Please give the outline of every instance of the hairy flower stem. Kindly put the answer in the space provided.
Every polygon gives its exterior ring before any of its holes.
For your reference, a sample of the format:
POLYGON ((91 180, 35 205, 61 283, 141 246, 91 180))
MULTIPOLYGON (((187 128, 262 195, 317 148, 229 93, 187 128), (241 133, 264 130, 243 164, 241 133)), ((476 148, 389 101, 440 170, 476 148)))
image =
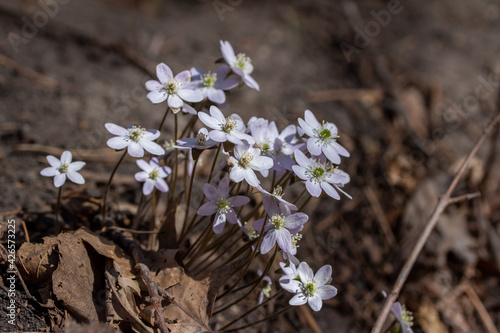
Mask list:
POLYGON ((211 229, 213 221, 210 221, 197 239, 187 250, 182 256, 182 259, 185 259, 190 252, 194 250, 205 236, 207 232, 209 232, 211 229))
POLYGON ((168 106, 167 108, 160 124, 158 128, 158 131, 161 131, 162 128, 169 112, 170 108, 168 106))
POLYGON ((244 318, 254 311, 270 302, 272 300, 276 298, 281 295, 284 291, 283 289, 274 294, 274 295, 268 298, 268 299, 249 310, 242 315, 237 318, 220 329, 219 332, 221 332, 225 329, 229 327, 238 321, 244 318))
POLYGON ((60 188, 59 186, 58 193, 56 206, 55 215, 55 224, 54 229, 55 235, 58 235, 60 230, 59 219, 59 211, 60 207, 61 195, 62 185, 60 188))
MULTIPOLYGON (((209 261, 210 258, 217 253, 224 244, 225 242, 232 234, 228 233, 228 235, 225 235, 222 240, 217 242, 217 246, 213 249, 212 253, 206 258, 206 264, 197 270, 200 272, 206 271, 208 268, 214 264, 224 255, 236 244, 243 238, 239 237, 234 240, 229 246, 224 249, 224 251, 218 254, 215 259, 209 261)), ((199 265, 193 267, 193 271, 199 267, 199 265)))
POLYGON ((251 248, 257 241, 257 239, 252 239, 252 240, 248 242, 239 249, 238 249, 236 253, 235 253, 228 259, 224 262, 213 269, 212 271, 216 271, 228 265, 237 258, 243 253, 249 249, 251 250, 251 248))
MULTIPOLYGON (((183 242, 183 237, 190 231, 186 229, 188 228, 187 227, 189 212, 191 198, 192 190, 197 164, 199 159, 195 159, 194 162, 193 168, 190 180, 187 198, 186 201, 186 208, 184 221, 181 232, 179 240, 179 244, 182 240, 183 242)), ((187 160, 186 163, 187 165, 187 160)))
MULTIPOLYGON (((172 187, 170 189, 170 194, 169 201, 172 201, 175 192, 177 179, 178 171, 178 150, 179 149, 175 148, 174 153, 175 160, 174 165, 174 171, 172 187)), ((174 116, 175 121, 174 122, 174 142, 176 142, 178 138, 178 119, 177 112, 174 116)))
POLYGON ((254 322, 247 325, 241 326, 237 328, 232 329, 223 331, 219 331, 219 333, 226 332, 236 332, 255 325, 272 319, 284 313, 293 307, 290 305, 288 305, 288 306, 281 310, 275 313, 274 314, 264 318, 264 319, 257 321, 254 322))
POLYGON ((211 168, 207 181, 207 183, 210 183, 212 178, 216 163, 222 147, 222 143, 221 142, 218 146, 217 150, 215 154, 211 168))
POLYGON ((105 228, 106 223, 107 205, 107 198, 112 181, 115 174, 119 166, 122 162, 127 154, 127 150, 125 150, 122 155, 118 162, 114 168, 111 174, 106 186, 105 191, 103 198, 102 213, 102 219, 103 227, 105 228))
MULTIPOLYGON (((238 298, 234 301, 226 305, 225 306, 214 311, 213 315, 215 315, 221 312, 222 312, 238 303, 243 300, 247 298, 253 291, 263 279, 264 277, 268 272, 270 268, 274 263, 277 253, 278 246, 275 246, 275 250, 273 256, 269 262, 268 263, 265 270, 260 277, 253 282, 245 286, 244 288, 246 288, 250 286, 254 286, 248 290, 245 294, 238 298)), ((235 293, 240 290, 243 290, 241 289, 244 287, 234 290, 234 294, 235 293)), ((218 299, 217 297, 216 302, 218 299)))
POLYGON ((254 251, 252 253, 251 257, 246 266, 243 272, 234 284, 222 294, 216 299, 219 299, 223 297, 233 290, 237 285, 243 278, 247 271, 251 263, 255 257, 258 250, 262 241, 264 234, 264 229, 267 221, 267 217, 265 221, 264 219, 264 222, 260 231, 260 233, 257 244, 255 247, 254 251))
MULTIPOLYGON (((196 252, 192 255, 190 260, 189 261, 186 265, 186 269, 187 267, 189 269, 192 264, 198 259, 201 254, 202 256, 203 251, 206 247, 206 246, 213 236, 214 235, 213 231, 209 228, 208 228, 203 239, 203 240, 200 244, 196 252)), ((208 226, 211 227, 213 223, 213 221, 212 220, 208 226)))
MULTIPOLYGON (((155 231, 156 227, 156 198, 155 194, 156 190, 153 190, 152 195, 152 216, 150 226, 150 231, 155 231)), ((152 233, 149 237, 149 250, 151 250, 155 248, 157 238, 157 234, 156 233, 152 233)))
POLYGON ((298 210, 298 211, 302 211, 302 210, 309 202, 312 198, 312 197, 310 194, 309 196, 300 207, 298 210))
POLYGON ((304 188, 303 190, 296 199, 292 202, 294 205, 298 203, 298 202, 306 192, 307 190, 307 188, 304 188))
POLYGON ((131 229, 135 230, 136 229, 138 228, 140 220, 140 216, 142 212, 142 207, 144 203, 144 197, 145 197, 142 191, 141 190, 141 195, 137 211, 132 224, 131 229))

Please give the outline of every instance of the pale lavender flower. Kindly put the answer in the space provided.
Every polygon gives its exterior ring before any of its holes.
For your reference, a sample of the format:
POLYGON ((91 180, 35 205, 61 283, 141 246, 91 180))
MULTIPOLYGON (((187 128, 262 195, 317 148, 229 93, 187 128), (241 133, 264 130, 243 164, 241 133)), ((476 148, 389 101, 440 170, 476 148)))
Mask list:
POLYGON ((295 125, 289 125, 276 137, 275 142, 273 147, 274 151, 275 169, 280 172, 280 168, 291 171, 292 167, 295 163, 293 157, 295 150, 301 149, 304 144, 299 142, 299 140, 296 136, 297 130, 295 125))
POLYGON ((258 90, 260 89, 258 84, 250 75, 253 70, 253 66, 250 59, 245 54, 241 53, 235 55, 234 51, 231 45, 228 41, 224 41, 220 41, 221 48, 221 52, 225 60, 230 67, 232 71, 236 74, 241 77, 244 83, 251 88, 258 90))
POLYGON ((154 155, 164 155, 165 153, 164 149, 159 145, 152 141, 157 139, 160 135, 159 130, 149 129, 147 130, 138 126, 130 125, 126 128, 117 125, 112 123, 106 123, 105 126, 108 131, 117 137, 110 138, 107 142, 107 144, 111 149, 119 150, 127 148, 129 155, 133 157, 144 157, 144 150, 145 150, 154 155))
POLYGON ((210 216, 216 213, 214 221, 213 228, 214 233, 218 234, 222 232, 226 222, 226 220, 233 224, 239 223, 233 207, 240 207, 251 201, 247 196, 237 196, 229 197, 229 179, 225 177, 221 180, 217 189, 210 184, 205 184, 203 188, 204 194, 210 200, 198 209, 197 214, 203 216, 210 216))
POLYGON ((404 333, 413 333, 413 330, 411 328, 413 324, 413 317, 411 312, 406 309, 404 305, 402 305, 398 302, 395 302, 391 307, 391 311, 395 316, 399 323, 401 327, 401 332, 404 333))
POLYGON ((306 262, 301 262, 297 269, 299 279, 295 278, 291 279, 289 275, 288 279, 280 280, 280 284, 282 288, 296 295, 290 299, 289 304, 295 306, 301 305, 308 303, 312 310, 317 311, 321 310, 323 301, 334 297, 337 293, 337 289, 331 285, 327 285, 331 279, 332 269, 330 265, 326 265, 320 268, 314 276, 313 272, 306 262))
POLYGON ((207 149, 216 145, 218 143, 208 137, 208 130, 205 128, 201 128, 198 132, 196 138, 185 138, 177 140, 177 141, 180 145, 174 147, 181 148, 192 148, 202 150, 207 149))
POLYGON ((252 148, 248 143, 234 146, 234 156, 229 156, 228 164, 232 165, 230 172, 230 179, 237 183, 242 181, 243 179, 247 181, 248 184, 252 186, 257 186, 261 183, 256 176, 255 171, 261 172, 269 169, 273 166, 273 162, 272 158, 264 156, 260 156, 261 151, 257 148, 252 148))
POLYGON ((230 71, 229 67, 225 65, 221 65, 212 72, 206 72, 198 68, 191 68, 192 80, 191 87, 205 98, 207 98, 214 103, 221 104, 225 103, 226 98, 224 90, 229 90, 237 86, 240 81, 236 78, 227 78, 230 71))
POLYGON ((61 187, 65 182, 67 177, 73 182, 77 184, 85 184, 85 181, 83 177, 78 171, 82 169, 87 163, 79 161, 72 162, 72 155, 70 151, 64 151, 59 159, 49 154, 46 158, 51 166, 43 169, 40 173, 43 176, 50 177, 54 177, 54 184, 56 188, 61 187))
POLYGON ((307 141, 307 148, 311 155, 316 156, 320 155, 322 153, 332 162, 339 165, 341 161, 340 155, 347 157, 351 156, 348 151, 335 140, 338 138, 338 129, 334 124, 326 122, 319 123, 314 115, 310 110, 306 110, 305 113, 304 120, 299 117, 298 121, 301 128, 309 137, 307 141))
POLYGON ((249 135, 244 133, 244 123, 235 117, 227 117, 226 119, 220 109, 215 106, 210 106, 210 115, 201 111, 198 114, 199 119, 207 126, 213 129, 208 135, 213 140, 217 142, 222 142, 229 141, 238 145, 244 143, 240 140, 246 140, 249 144, 254 144, 254 139, 249 135))
POLYGON ((182 71, 174 77, 171 69, 165 63, 161 63, 156 66, 156 71, 159 81, 153 80, 146 81, 146 89, 150 91, 146 97, 154 104, 160 103, 166 100, 168 105, 175 114, 177 112, 183 107, 184 103, 183 101, 192 102, 200 102, 204 98, 199 92, 192 90, 189 86, 191 79, 191 74, 189 70, 182 71))
POLYGON ((143 189, 143 194, 147 196, 147 195, 151 194, 154 189, 155 188, 162 192, 167 192, 169 188, 164 179, 171 173, 171 169, 167 166, 160 166, 157 158, 152 158, 149 163, 141 159, 136 161, 137 165, 144 171, 139 172, 135 174, 135 179, 139 182, 144 182, 143 189))
POLYGON ((316 160, 309 159, 299 150, 295 150, 295 158, 298 165, 294 165, 292 168, 294 172, 300 179, 304 180, 308 191, 313 197, 320 197, 322 190, 324 190, 326 194, 335 199, 339 200, 340 196, 331 184, 342 184, 345 178, 344 174, 339 174, 331 171, 332 168, 325 163, 321 164, 316 160))
POLYGON ((263 200, 265 210, 269 218, 264 218, 259 220, 254 223, 253 227, 260 231, 265 220, 266 222, 264 229, 265 235, 262 241, 260 252, 264 254, 268 253, 274 246, 277 243, 282 250, 289 253, 293 251, 292 240, 292 234, 295 234, 300 231, 309 218, 305 213, 296 213, 292 214, 289 208, 283 204, 277 205, 273 199, 269 197, 265 197, 263 200))

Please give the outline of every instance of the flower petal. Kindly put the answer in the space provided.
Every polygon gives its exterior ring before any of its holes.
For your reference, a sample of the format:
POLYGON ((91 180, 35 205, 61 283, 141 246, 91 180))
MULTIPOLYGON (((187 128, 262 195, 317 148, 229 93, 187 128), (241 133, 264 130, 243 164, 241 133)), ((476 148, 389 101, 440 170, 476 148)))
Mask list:
POLYGON ((340 196, 337 191, 333 188, 333 186, 326 182, 322 182, 321 184, 321 188, 325 191, 325 193, 334 199, 339 200, 340 200, 340 196))
POLYGON ((219 197, 219 191, 212 185, 208 183, 205 183, 203 187, 203 191, 205 195, 210 201, 214 201, 215 203, 219 197))
POLYGON ((160 91, 164 89, 164 86, 159 82, 155 80, 150 80, 145 83, 145 88, 150 91, 153 92, 153 91, 156 92, 160 91))
POLYGON ((71 163, 70 162, 69 169, 72 171, 78 171, 82 169, 86 164, 85 162, 80 161, 76 161, 71 163))
POLYGON ((130 142, 128 146, 128 154, 133 157, 143 157, 144 155, 144 151, 143 147, 139 144, 135 142, 130 142))
POLYGON ((221 122, 215 118, 203 112, 199 112, 198 115, 199 119, 207 126, 210 128, 218 130, 222 129, 221 128, 221 122))
POLYGON ((287 252, 291 252, 292 250, 291 234, 290 233, 286 228, 283 228, 276 230, 276 240, 278 244, 278 245, 283 251, 287 252))
POLYGON ((319 197, 321 194, 321 187, 319 184, 315 184, 310 181, 306 181, 306 187, 308 191, 311 195, 315 197, 319 197))
POLYGON ((139 182, 145 182, 149 177, 149 173, 144 171, 140 171, 142 172, 139 172, 134 175, 135 179, 139 182))
POLYGON ((143 194, 146 196, 150 194, 151 194, 154 189, 155 185, 155 181, 151 179, 147 179, 144 184, 143 187, 143 194))
POLYGON ((323 300, 329 299, 335 297, 337 294, 337 288, 331 285, 325 285, 319 287, 317 292, 319 297, 323 300))
POLYGON ((64 151, 61 156, 61 163, 70 164, 72 160, 72 155, 70 151, 64 151))
POLYGON ((168 80, 173 78, 173 74, 171 69, 166 65, 167 64, 161 63, 157 65, 156 69, 156 73, 159 80, 163 83, 167 83, 168 80))
MULTIPOLYGON (((145 150, 154 155, 164 155, 165 153, 165 151, 161 146, 154 142, 146 140, 145 141, 144 139, 139 141, 140 146, 142 146, 145 150)), ((130 150, 130 145, 129 148, 130 150)))
MULTIPOLYGON (((340 164, 341 162, 340 156, 336 150, 333 145, 326 145, 322 147, 322 150, 324 154, 332 163, 336 164, 340 164)), ((309 140, 308 143, 309 145, 309 140)))
POLYGON ((309 138, 307 141, 307 148, 311 155, 317 156, 321 154, 322 150, 322 146, 318 143, 316 138, 309 138))
POLYGON ((320 286, 325 285, 330 279, 332 275, 332 267, 329 265, 324 265, 317 271, 314 277, 314 281, 320 286))
POLYGON ((177 111, 182 107, 184 103, 182 99, 176 94, 174 95, 169 95, 167 99, 167 103, 169 107, 173 109, 177 109, 177 111))
POLYGON ((51 177, 52 177, 58 174, 59 173, 55 167, 49 167, 42 169, 40 173, 42 176, 51 177))
POLYGON ((275 230, 271 230, 265 235, 262 241, 261 248, 261 254, 265 254, 269 252, 274 246, 276 244, 276 240, 277 236, 275 230))
POLYGON ((163 192, 168 192, 169 188, 167 184, 164 179, 160 178, 157 178, 155 183, 155 187, 160 191, 163 192))
POLYGON ((107 123, 106 122, 105 127, 111 134, 119 136, 124 136, 128 134, 129 132, 127 129, 112 123, 107 123))
POLYGON ((59 168, 61 164, 61 161, 57 158, 51 155, 47 155, 46 158, 50 165, 55 168, 59 168))
POLYGON ((180 89, 177 94, 179 97, 186 101, 191 102, 199 102, 203 100, 204 99, 203 95, 196 91, 189 89, 180 89))
POLYGON ((204 204, 198 209, 197 214, 203 216, 210 216, 214 214, 218 211, 218 206, 213 202, 211 201, 204 204))
POLYGON ((226 97, 224 91, 220 89, 219 89, 211 88, 213 89, 208 89, 207 94, 208 99, 213 102, 218 104, 222 104, 226 101, 226 97))
POLYGON ((65 183, 66 179, 66 174, 62 173, 63 174, 56 174, 54 178, 54 184, 56 188, 60 187, 65 183))
POLYGON ((304 118, 305 122, 314 128, 315 128, 321 125, 320 124, 314 115, 310 110, 305 110, 304 114, 304 118))
POLYGON ((85 183, 85 179, 84 178, 81 174, 76 171, 71 171, 73 172, 67 172, 67 177, 73 182, 77 184, 83 184, 85 183))
POLYGON ((154 104, 158 104, 164 102, 167 98, 169 95, 164 91, 152 91, 148 93, 146 97, 154 104))
POLYGON ((311 162, 303 152, 297 149, 294 154, 295 159, 299 166, 306 168, 310 165, 311 165, 311 162))
POLYGON ((289 304, 295 306, 299 306, 304 304, 307 303, 307 298, 301 293, 299 293, 297 294, 289 300, 289 304))
POLYGON ((312 310, 316 311, 320 311, 322 307, 322 300, 320 296, 316 294, 308 298, 308 303, 312 310))
POLYGON ((107 142, 108 147, 109 147, 116 150, 120 150, 126 148, 129 144, 129 142, 125 141, 123 137, 114 137, 107 140, 107 142))
POLYGON ((299 264, 299 268, 298 266, 297 271, 300 277, 301 282, 305 283, 309 283, 313 278, 313 272, 312 270, 307 263, 308 262, 302 262, 299 264))
POLYGON ((215 234, 219 234, 222 232, 226 222, 226 215, 224 214, 217 214, 214 221, 213 230, 215 234))

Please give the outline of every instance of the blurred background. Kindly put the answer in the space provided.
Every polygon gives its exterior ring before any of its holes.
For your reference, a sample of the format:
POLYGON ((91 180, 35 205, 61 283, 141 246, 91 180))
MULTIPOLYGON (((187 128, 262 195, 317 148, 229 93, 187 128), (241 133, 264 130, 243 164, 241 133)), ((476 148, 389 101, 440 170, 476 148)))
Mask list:
MULTIPOLYGON (((312 223, 307 223, 299 255, 316 270, 324 264, 333 265, 333 283, 340 292, 317 314, 302 306, 259 328, 259 332, 367 332, 374 323, 384 301, 381 290, 389 291, 440 194, 447 188, 456 169, 498 107, 497 98, 500 81, 500 4, 496 1, 410 1, 265 1, 231 0, 177 1, 143 0, 86 0, 18 1, 0 0, 0 162, 1 211, 24 217, 34 235, 43 236, 44 228, 34 224, 33 214, 47 211, 56 196, 50 179, 41 179, 38 172, 45 167, 45 155, 71 149, 76 160, 86 160, 87 191, 99 195, 116 158, 104 145, 109 135, 102 125, 107 121, 123 125, 138 123, 148 128, 156 126, 163 116, 164 105, 152 106, 145 96, 144 82, 154 77, 156 63, 165 62, 176 73, 194 66, 209 69, 220 56, 219 40, 228 40, 237 52, 247 53, 255 68, 252 75, 260 85, 260 92, 242 88, 230 94, 227 111, 239 113, 246 121, 255 114, 276 121, 280 130, 310 109, 320 119, 335 123, 340 129, 340 141, 352 154, 340 167, 352 176, 346 191, 354 198, 333 203, 325 199, 312 200, 308 210, 312 223)), ((493 332, 500 324, 500 203, 498 147, 499 137, 497 129, 483 146, 454 194, 481 191, 482 196, 447 208, 401 292, 400 300, 414 313, 414 332, 493 332)), ((131 189, 136 189, 132 176, 124 176, 118 180, 117 194, 138 202, 131 189)), ((132 159, 120 172, 135 169, 132 159)))

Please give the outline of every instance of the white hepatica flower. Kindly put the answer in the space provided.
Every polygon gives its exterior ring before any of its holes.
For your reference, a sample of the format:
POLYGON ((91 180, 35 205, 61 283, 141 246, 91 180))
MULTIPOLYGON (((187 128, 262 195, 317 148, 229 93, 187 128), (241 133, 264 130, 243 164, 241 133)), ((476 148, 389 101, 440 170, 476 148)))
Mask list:
POLYGON ((230 155, 228 162, 232 167, 230 173, 230 179, 237 183, 246 180, 249 185, 257 187, 260 183, 254 171, 263 171, 268 170, 273 167, 273 162, 272 158, 265 156, 260 156, 261 151, 257 148, 252 148, 248 143, 234 146, 234 157, 230 155))
POLYGON ((192 88, 197 91, 205 98, 207 98, 214 103, 221 104, 225 103, 226 98, 224 90, 229 90, 237 86, 240 81, 236 78, 226 78, 230 71, 229 66, 223 65, 218 67, 212 72, 206 72, 198 68, 191 68, 192 78, 192 88))
POLYGON ((169 188, 164 179, 171 173, 171 169, 166 166, 160 166, 157 158, 153 158, 149 163, 142 159, 136 161, 137 165, 144 171, 139 172, 135 174, 135 179, 140 182, 144 182, 143 190, 143 194, 147 196, 152 193, 153 189, 156 188, 162 192, 167 192, 169 188))
POLYGON ((292 278, 289 274, 293 272, 286 273, 287 275, 285 279, 280 279, 280 284, 283 289, 296 294, 290 299, 289 304, 295 306, 301 305, 308 303, 312 310, 317 311, 321 310, 322 306, 322 301, 334 297, 337 293, 337 289, 331 285, 327 285, 331 278, 332 272, 332 268, 330 265, 326 265, 320 268, 314 276, 313 272, 306 262, 301 262, 296 270, 300 279, 292 278))
POLYGON ((217 144, 214 140, 208 138, 208 132, 206 128, 201 128, 198 132, 196 138, 185 138, 177 140, 178 145, 174 147, 181 148, 192 148, 196 149, 201 150, 207 149, 217 144))
POLYGON ((165 63, 161 63, 156 66, 156 71, 159 81, 153 80, 147 81, 145 85, 146 89, 150 91, 146 97, 154 104, 160 103, 166 100, 168 105, 173 111, 174 113, 179 111, 183 107, 184 103, 183 101, 192 102, 199 102, 203 100, 203 96, 190 88, 191 74, 189 70, 182 71, 174 77, 171 69, 165 63))
POLYGON ((230 141, 230 142, 238 145, 244 143, 240 140, 245 140, 249 143, 254 144, 254 139, 249 135, 244 133, 245 128, 243 122, 237 117, 227 117, 226 119, 220 109, 215 106, 210 106, 210 115, 201 111, 198 114, 199 119, 207 126, 213 129, 208 135, 213 141, 220 142, 230 141))
POLYGON ((301 179, 305 181, 308 192, 315 197, 319 197, 323 189, 330 197, 338 200, 341 198, 332 185, 342 184, 345 179, 345 175, 341 173, 332 172, 330 167, 325 164, 322 164, 315 160, 309 159, 299 150, 295 150, 295 158, 298 165, 294 165, 292 168, 295 174, 301 179))
POLYGON ((152 141, 159 137, 160 133, 158 130, 146 129, 136 126, 131 125, 126 128, 110 123, 106 123, 105 126, 110 133, 116 135, 116 137, 111 138, 107 141, 107 145, 112 149, 119 150, 127 148, 129 155, 133 157, 144 157, 144 149, 154 155, 162 155, 166 153, 160 145, 152 141))
POLYGON ((55 157, 51 155, 46 156, 47 160, 51 166, 44 169, 39 173, 43 176, 54 177, 54 184, 57 188, 62 186, 68 177, 72 182, 79 184, 84 184, 85 182, 83 177, 80 173, 76 172, 80 170, 87 164, 85 162, 77 161, 72 163, 72 154, 68 151, 64 151, 61 156, 60 160, 55 157))
POLYGON ((332 162, 339 165, 341 161, 340 155, 347 157, 351 156, 348 151, 335 140, 338 138, 338 129, 334 124, 326 122, 319 123, 314 115, 311 111, 307 110, 305 112, 304 120, 299 117, 298 121, 301 128, 309 137, 307 141, 307 148, 311 155, 316 156, 320 155, 322 153, 332 162))
POLYGON ((259 90, 259 85, 250 75, 253 70, 253 66, 249 57, 242 53, 235 55, 234 51, 231 45, 228 41, 224 41, 220 41, 221 48, 221 52, 225 60, 230 67, 233 72, 242 78, 243 82, 249 87, 254 89, 259 90))

